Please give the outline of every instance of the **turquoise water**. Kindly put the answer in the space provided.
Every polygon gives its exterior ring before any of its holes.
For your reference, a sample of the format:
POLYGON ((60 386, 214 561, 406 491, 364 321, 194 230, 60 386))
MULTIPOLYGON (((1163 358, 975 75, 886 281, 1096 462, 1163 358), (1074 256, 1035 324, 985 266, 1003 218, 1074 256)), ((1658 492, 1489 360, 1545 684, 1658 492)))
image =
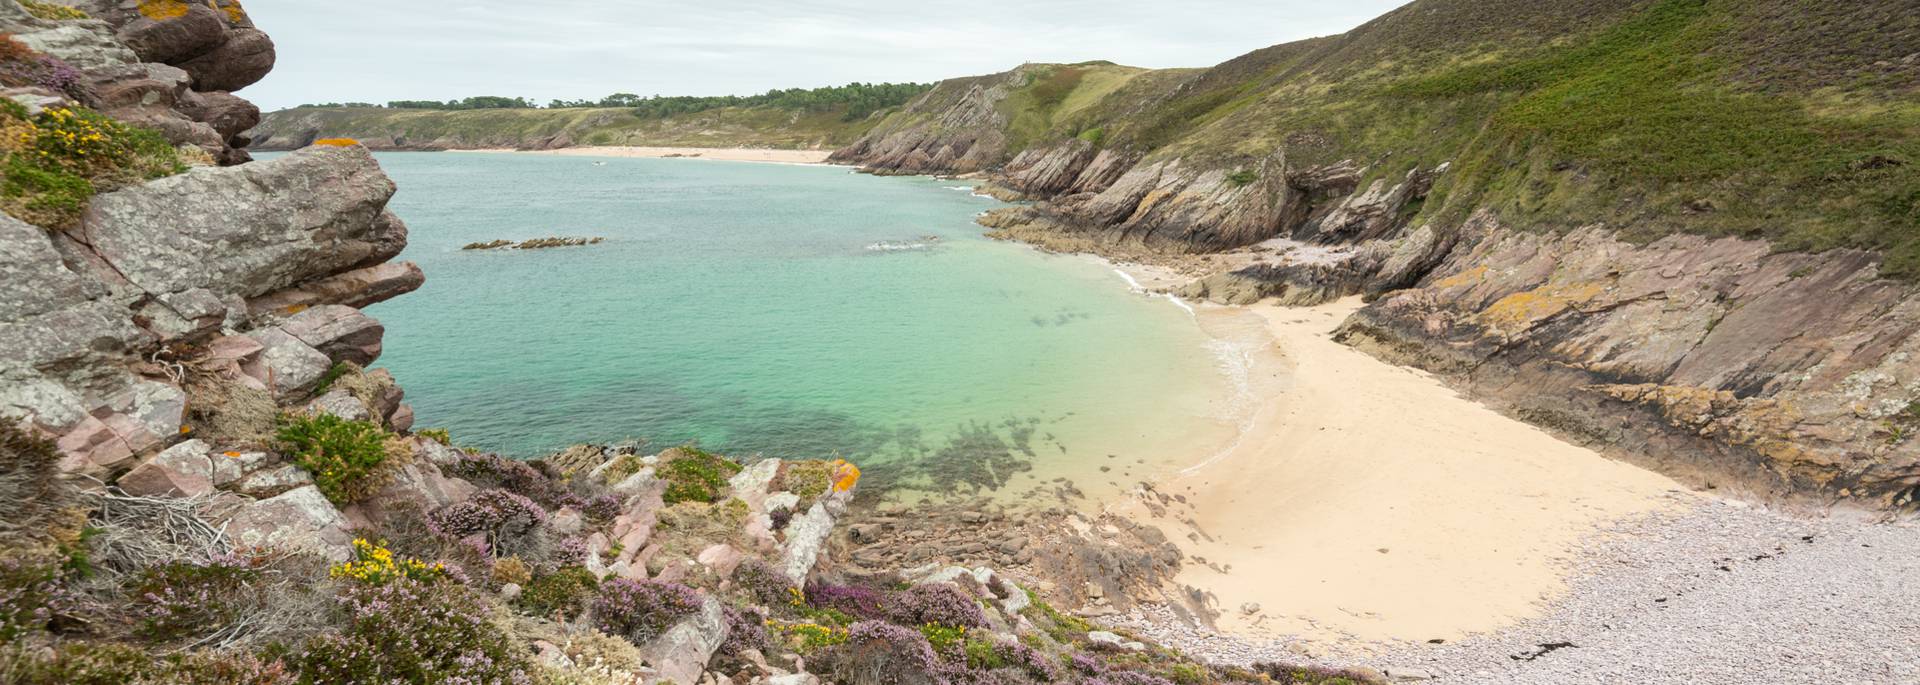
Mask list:
POLYGON ((391 206, 411 227, 411 243, 402 258, 418 262, 429 278, 421 291, 369 308, 388 328, 383 360, 406 388, 421 427, 448 428, 458 443, 533 457, 573 443, 642 439, 657 448, 689 442, 730 454, 793 457, 843 456, 868 465, 871 476, 941 489, 1030 485, 1104 460, 1131 463, 1220 438, 1230 384, 1189 312, 1166 299, 1137 295, 1111 268, 1085 258, 1043 255, 1019 245, 986 240, 971 217, 999 204, 935 179, 855 176, 845 168, 664 159, 619 159, 466 153, 391 153, 379 157, 401 189, 391 206), (601 245, 530 251, 461 252, 467 242, 549 236, 605 236, 601 245))

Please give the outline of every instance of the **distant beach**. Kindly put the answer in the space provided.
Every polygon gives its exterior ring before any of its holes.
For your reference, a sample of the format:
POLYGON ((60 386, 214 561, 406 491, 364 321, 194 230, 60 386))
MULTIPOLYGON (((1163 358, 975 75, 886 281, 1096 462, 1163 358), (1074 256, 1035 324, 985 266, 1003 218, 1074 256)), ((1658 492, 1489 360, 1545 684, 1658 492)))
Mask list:
POLYGON ((832 150, 799 150, 781 149, 612 146, 587 146, 534 151, 502 149, 456 150, 462 152, 504 153, 509 152, 550 155, 623 158, 689 158, 722 161, 739 161, 796 164, 825 164, 832 150))

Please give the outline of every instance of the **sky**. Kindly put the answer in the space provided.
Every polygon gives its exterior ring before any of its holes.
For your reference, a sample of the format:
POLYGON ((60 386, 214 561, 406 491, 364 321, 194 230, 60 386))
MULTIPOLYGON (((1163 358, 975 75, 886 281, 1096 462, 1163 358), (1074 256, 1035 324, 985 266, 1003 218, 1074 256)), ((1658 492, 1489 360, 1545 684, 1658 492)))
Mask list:
POLYGON ((306 103, 458 98, 476 95, 524 96, 541 103, 554 99, 595 99, 616 92, 656 95, 753 94, 774 88, 815 87, 853 82, 926 81, 1004 71, 1022 63, 1103 60, 1151 68, 1209 66, 1267 45, 1345 31, 1402 4, 1405 0, 1183 0, 1165 3, 1124 0, 967 0, 963 2, 916 2, 909 0, 786 0, 682 2, 651 0, 247 0, 247 12, 276 42, 279 62, 271 75, 242 93, 267 111, 306 103))

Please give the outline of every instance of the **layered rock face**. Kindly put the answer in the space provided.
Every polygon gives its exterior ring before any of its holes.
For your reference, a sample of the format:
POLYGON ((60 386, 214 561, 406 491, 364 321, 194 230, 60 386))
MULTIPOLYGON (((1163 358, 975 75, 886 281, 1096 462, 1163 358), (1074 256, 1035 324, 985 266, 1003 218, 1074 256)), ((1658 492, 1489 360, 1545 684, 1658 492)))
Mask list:
POLYGON ((379 327, 347 305, 362 305, 411 290, 424 280, 413 264, 384 264, 405 246, 405 226, 384 208, 395 189, 368 152, 359 148, 314 148, 272 161, 225 168, 206 168, 96 197, 81 226, 58 234, 8 218, 0 218, 0 250, 9 256, 0 290, 9 293, 0 335, 10 353, 0 360, 0 411, 25 418, 59 437, 76 470, 107 474, 177 438, 186 422, 188 368, 225 367, 234 381, 285 394, 312 386, 337 362, 370 363, 378 351, 379 327))
POLYGON ((76 5, 93 18, 50 20, 36 18, 15 2, 0 3, 0 28, 26 46, 67 63, 81 72, 80 82, 63 93, 44 88, 15 89, 61 99, 70 96, 121 121, 159 130, 173 143, 198 146, 223 165, 247 161, 245 132, 260 122, 258 108, 232 93, 260 80, 272 69, 276 53, 268 36, 256 28, 238 3, 231 0, 207 3, 178 0, 88 0, 76 5))
POLYGON ((892 118, 851 145, 835 152, 829 160, 838 163, 855 163, 877 173, 964 173, 983 170, 1001 164, 1008 150, 1007 118, 998 107, 1014 89, 1026 84, 1030 77, 1023 68, 1001 74, 977 78, 949 80, 912 102, 892 118))
POLYGON ((1858 500, 1886 508, 1913 508, 1920 493, 1920 444, 1910 438, 1914 429, 1920 301, 1912 285, 1878 278, 1879 257, 1866 252, 1776 253, 1763 241, 1671 237, 1643 246, 1630 245, 1595 227, 1557 236, 1518 232, 1483 212, 1465 226, 1451 248, 1430 247, 1426 256, 1439 264, 1405 289, 1384 271, 1353 284, 1384 293, 1341 328, 1342 339, 1382 356, 1453 376, 1475 397, 1593 445, 1701 483, 1750 489, 1771 496, 1858 500))

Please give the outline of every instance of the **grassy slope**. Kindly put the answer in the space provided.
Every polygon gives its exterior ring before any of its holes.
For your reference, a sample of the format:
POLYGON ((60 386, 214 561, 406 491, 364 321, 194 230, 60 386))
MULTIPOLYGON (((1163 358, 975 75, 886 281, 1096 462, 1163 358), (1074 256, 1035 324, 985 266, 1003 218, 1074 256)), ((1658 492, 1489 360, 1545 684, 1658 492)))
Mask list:
POLYGON ((727 108, 660 119, 642 119, 626 109, 557 109, 438 111, 371 108, 297 108, 267 114, 255 133, 294 135, 307 128, 319 128, 322 137, 379 138, 401 137, 417 145, 443 139, 471 144, 493 141, 494 145, 532 144, 564 132, 580 145, 797 148, 832 147, 851 143, 885 115, 844 122, 841 111, 799 113, 769 108, 727 108))
POLYGON ((1420 0, 1343 35, 1268 47, 1210 69, 1133 72, 1094 101, 1075 83, 1053 100, 1071 66, 1035 80, 1004 103, 1016 149, 1077 136, 1210 166, 1238 166, 1282 149, 1295 167, 1350 158, 1369 165, 1370 177, 1399 177, 1411 168, 1453 164, 1421 211, 1424 219, 1453 220, 1476 207, 1492 207, 1517 225, 1549 230, 1603 221, 1640 240, 1678 232, 1769 238, 1783 249, 1871 248, 1887 251, 1889 275, 1920 277, 1920 55, 1920 17, 1906 0, 1818 3, 1796 0, 1420 0))

